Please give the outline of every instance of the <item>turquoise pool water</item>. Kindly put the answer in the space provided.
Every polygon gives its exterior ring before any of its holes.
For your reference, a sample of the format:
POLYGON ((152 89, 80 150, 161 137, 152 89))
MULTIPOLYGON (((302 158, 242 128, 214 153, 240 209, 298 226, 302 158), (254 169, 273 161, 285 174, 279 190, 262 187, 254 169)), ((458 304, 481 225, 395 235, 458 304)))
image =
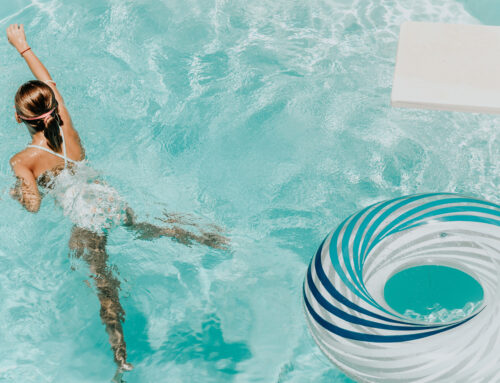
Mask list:
MULTIPOLYGON (((461 192, 498 202, 500 150, 497 116, 391 109, 389 101, 399 25, 404 19, 474 23, 491 22, 488 2, 471 10, 472 2, 391 0, 231 1, 17 0, 1 5, 0 27, 6 28, 10 22, 24 22, 32 45, 54 76, 83 140, 91 164, 113 185, 145 221, 160 217, 163 211, 187 213, 225 226, 233 243, 231 252, 214 251, 200 246, 187 247, 166 239, 139 241, 121 227, 110 233, 108 251, 122 283, 121 299, 127 314, 124 327, 131 362, 137 367, 124 378, 128 382, 349 382, 321 353, 307 331, 301 304, 301 288, 307 265, 324 236, 348 215, 373 202, 406 194, 430 191, 461 192)), ((71 224, 48 199, 36 215, 27 214, 7 194, 13 182, 7 159, 27 144, 28 134, 14 122, 12 103, 16 88, 31 76, 20 58, 4 39, 0 46, 0 141, 0 202, 1 206, 0 255, 0 382, 108 382, 113 375, 114 366, 95 294, 83 281, 88 278, 85 266, 67 257, 71 224)))

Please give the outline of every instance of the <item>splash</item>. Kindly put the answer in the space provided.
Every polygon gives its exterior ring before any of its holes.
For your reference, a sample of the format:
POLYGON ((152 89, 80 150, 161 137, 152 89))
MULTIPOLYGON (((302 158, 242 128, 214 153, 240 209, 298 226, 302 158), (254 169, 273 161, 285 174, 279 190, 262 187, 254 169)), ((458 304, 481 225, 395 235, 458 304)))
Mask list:
POLYGON ((126 204, 115 189, 106 184, 103 180, 99 178, 99 174, 84 162, 74 163, 71 169, 67 168, 60 172, 57 176, 53 176, 47 185, 46 192, 54 197, 56 203, 61 206, 65 215, 77 226, 98 233, 122 222, 125 218, 125 214, 126 204))
POLYGON ((455 321, 460 319, 465 318, 472 314, 480 305, 481 301, 477 302, 469 302, 465 304, 463 308, 450 310, 441 307, 441 306, 438 302, 430 308, 431 312, 429 314, 425 315, 415 312, 414 310, 408 309, 405 311, 404 316, 415 320, 420 321, 434 323, 445 323, 455 321))

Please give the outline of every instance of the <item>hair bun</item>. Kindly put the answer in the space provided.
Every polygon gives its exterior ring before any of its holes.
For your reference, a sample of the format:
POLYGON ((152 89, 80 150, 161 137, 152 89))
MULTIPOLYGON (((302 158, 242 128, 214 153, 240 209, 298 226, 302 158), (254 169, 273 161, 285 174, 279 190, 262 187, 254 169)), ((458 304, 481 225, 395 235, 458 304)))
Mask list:
POLYGON ((43 119, 45 126, 46 127, 50 125, 55 118, 56 120, 57 122, 57 120, 53 113, 49 115, 43 119))
POLYGON ((46 117, 43 121, 45 126, 44 130, 44 136, 47 138, 49 147, 54 151, 59 152, 62 144, 62 137, 60 133, 60 129, 58 121, 59 119, 55 116, 56 111, 54 109, 54 112, 46 117))

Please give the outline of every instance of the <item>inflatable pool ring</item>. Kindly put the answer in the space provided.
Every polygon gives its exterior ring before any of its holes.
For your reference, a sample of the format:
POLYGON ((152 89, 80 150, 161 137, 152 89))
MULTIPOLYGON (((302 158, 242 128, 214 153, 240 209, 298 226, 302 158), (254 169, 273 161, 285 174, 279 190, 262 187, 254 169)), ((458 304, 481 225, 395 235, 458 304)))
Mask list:
POLYGON ((483 200, 452 194, 439 193, 403 197, 375 204, 351 216, 326 237, 310 264, 304 283, 303 300, 308 325, 316 342, 331 361, 349 376, 359 382, 500 382, 500 266, 500 206, 483 200), (480 283, 484 294, 482 303, 469 315, 447 323, 422 322, 402 315, 393 310, 384 299, 384 285, 391 276, 406 268, 429 264, 448 266, 467 273, 480 283))

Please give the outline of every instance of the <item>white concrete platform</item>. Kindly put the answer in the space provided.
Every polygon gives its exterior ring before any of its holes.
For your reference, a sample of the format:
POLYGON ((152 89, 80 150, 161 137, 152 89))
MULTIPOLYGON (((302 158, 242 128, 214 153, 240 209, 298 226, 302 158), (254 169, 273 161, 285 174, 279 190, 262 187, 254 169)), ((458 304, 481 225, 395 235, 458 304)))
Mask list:
POLYGON ((487 113, 500 113, 500 26, 465 25, 419 22, 407 22, 401 25, 391 99, 392 106, 442 110, 487 113))

